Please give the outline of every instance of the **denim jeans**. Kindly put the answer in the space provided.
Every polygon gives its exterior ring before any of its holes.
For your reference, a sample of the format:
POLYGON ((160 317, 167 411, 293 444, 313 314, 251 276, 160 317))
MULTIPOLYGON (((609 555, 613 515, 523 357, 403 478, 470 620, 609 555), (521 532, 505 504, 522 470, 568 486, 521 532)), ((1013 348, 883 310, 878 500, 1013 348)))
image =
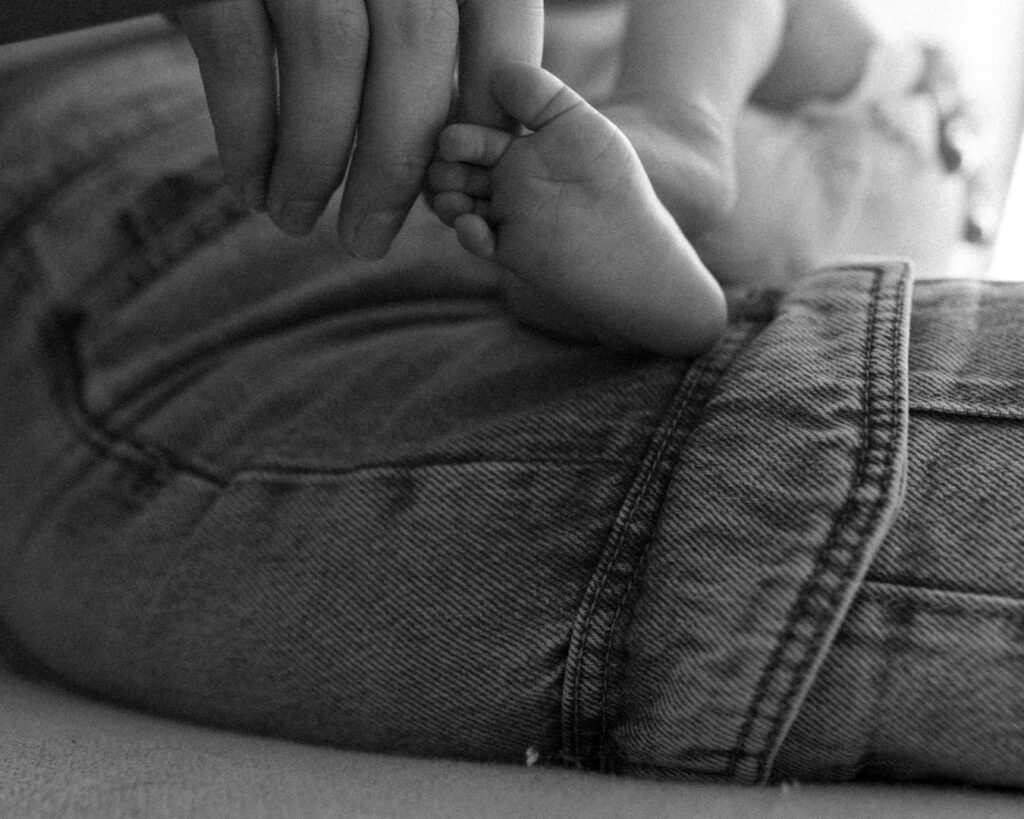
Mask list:
POLYGON ((869 262, 821 271, 786 292, 736 292, 727 337, 699 361, 674 361, 569 344, 520 329, 503 311, 494 284, 421 209, 383 263, 345 260, 327 228, 304 240, 286 239, 235 205, 222 186, 202 96, 184 43, 156 34, 0 76, 0 423, 0 612, 6 653, 82 689, 145 709, 212 724, 365 750, 512 762, 530 759, 642 776, 729 781, 946 780, 1024 787, 1024 316, 1024 286, 955 281, 912 282, 905 264, 869 262))

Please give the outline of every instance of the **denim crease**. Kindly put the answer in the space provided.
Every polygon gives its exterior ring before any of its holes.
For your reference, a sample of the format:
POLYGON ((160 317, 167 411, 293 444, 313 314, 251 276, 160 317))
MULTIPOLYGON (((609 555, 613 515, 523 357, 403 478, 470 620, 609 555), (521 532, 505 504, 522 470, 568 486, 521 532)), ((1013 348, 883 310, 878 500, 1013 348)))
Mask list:
POLYGON ((200 85, 183 39, 170 33, 76 56, 69 65, 16 75, 0 87, 0 379, 0 505, 0 647, 69 685, 129 705, 223 727, 369 751, 517 763, 527 759, 636 776, 749 783, 873 778, 1024 787, 1024 510, 1024 343, 1019 332, 1024 286, 951 281, 914 283, 903 262, 863 262, 821 271, 784 292, 734 292, 726 339, 699 361, 674 361, 569 344, 521 329, 503 311, 496 285, 419 206, 386 260, 343 260, 328 226, 301 240, 285 238, 232 201, 221 181, 200 85))

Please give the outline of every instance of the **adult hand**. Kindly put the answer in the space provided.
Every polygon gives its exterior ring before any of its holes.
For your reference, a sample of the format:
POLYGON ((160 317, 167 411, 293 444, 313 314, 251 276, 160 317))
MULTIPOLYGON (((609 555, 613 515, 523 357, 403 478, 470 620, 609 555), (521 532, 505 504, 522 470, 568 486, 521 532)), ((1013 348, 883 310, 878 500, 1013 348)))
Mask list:
POLYGON ((539 62, 543 38, 543 0, 226 0, 188 8, 178 13, 198 58, 228 183, 252 208, 265 209, 282 229, 299 235, 310 230, 349 171, 337 224, 342 242, 352 254, 373 259, 384 256, 417 196, 450 107, 456 58, 460 55, 460 116, 468 121, 492 125, 505 124, 502 115, 490 98, 488 84, 492 66, 512 60, 539 62))

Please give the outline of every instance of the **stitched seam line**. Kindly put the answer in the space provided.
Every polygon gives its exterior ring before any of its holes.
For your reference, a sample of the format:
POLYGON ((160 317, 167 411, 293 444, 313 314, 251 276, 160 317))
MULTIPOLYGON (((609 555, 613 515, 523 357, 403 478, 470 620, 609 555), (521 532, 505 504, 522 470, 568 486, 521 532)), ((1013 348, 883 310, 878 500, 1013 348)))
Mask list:
MULTIPOLYGON (((736 769, 740 763, 752 760, 758 761, 758 779, 762 779, 767 754, 776 740, 782 724, 777 723, 766 744, 766 751, 748 751, 743 748, 755 720, 756 715, 745 722, 740 741, 730 749, 700 748, 688 749, 690 754, 701 758, 720 757, 727 762, 726 769, 717 771, 687 765, 680 768, 680 772, 696 775, 705 778, 727 779, 735 777, 736 769)), ((869 532, 877 520, 886 499, 886 491, 893 476, 891 466, 894 459, 896 435, 890 435, 886 447, 886 477, 880 485, 881 491, 864 531, 869 532)), ((897 291, 897 310, 892 327, 892 341, 896 340, 905 310, 905 301, 903 297, 906 287, 906 279, 901 279, 897 291)), ((640 776, 665 774, 665 766, 633 765, 624 767, 623 772, 640 776)), ((820 642, 828 628, 830 620, 826 619, 819 624, 812 642, 820 642)), ((788 708, 800 688, 798 675, 785 700, 788 708)), ((890 395, 890 410, 894 418, 898 408, 899 396, 897 390, 893 390, 890 395)), ((891 367, 897 367, 900 348, 895 342, 892 346, 891 367)), ((841 579, 845 581, 855 572, 855 564, 847 563, 841 579)), ((841 582, 834 590, 831 601, 840 596, 844 586, 841 582)), ((813 662, 813 651, 799 666, 805 669, 813 662)), ((791 635, 795 627, 796 618, 791 618, 786 633, 791 635)), ((768 689, 764 686, 764 691, 755 697, 755 704, 766 696, 768 689)), ((869 316, 869 327, 876 323, 874 308, 869 316)), ((869 437, 862 434, 860 440, 864 441, 869 437)), ((872 299, 872 308, 877 304, 872 299)), ((866 581, 866 585, 870 585, 871 581, 866 581)), ((777 647, 776 654, 781 652, 777 647)), ((781 708, 784 713, 787 708, 781 708)), ((873 288, 872 293, 878 292, 873 288)), ((763 686, 759 685, 759 692, 763 686)))
POLYGON ((628 464, 625 460, 608 458, 559 459, 555 458, 495 458, 491 457, 431 458, 424 458, 360 463, 349 467, 304 469, 300 468, 279 468, 274 467, 243 469, 231 475, 231 481, 274 482, 287 482, 291 479, 309 478, 312 485, 319 479, 330 480, 380 471, 388 471, 394 469, 423 469, 468 466, 529 466, 557 468, 562 467, 620 467, 628 464))
MULTIPOLYGON (((869 513, 851 546, 840 554, 842 573, 834 579, 826 607, 821 614, 802 660, 794 670, 789 688, 779 708, 779 714, 786 715, 793 706, 806 674, 818 655, 832 622, 831 612, 836 610, 846 589, 859 567, 856 557, 860 555, 864 546, 864 538, 873 531, 887 503, 894 474, 898 438, 899 396, 896 380, 890 379, 891 388, 889 398, 886 433, 884 441, 877 441, 884 446, 883 473, 877 484, 878 492, 869 513)), ((896 312, 889 324, 889 340, 891 351, 889 361, 889 373, 897 373, 899 349, 898 334, 902 325, 905 299, 906 277, 901 277, 895 293, 896 312)), ((871 441, 879 431, 877 424, 872 426, 872 418, 876 413, 866 406, 864 440, 864 469, 857 483, 858 489, 867 483, 866 466, 872 452, 878 451, 871 441)), ((783 720, 777 718, 765 741, 765 746, 758 758, 757 781, 764 781, 768 757, 782 730, 783 720)), ((870 384, 874 383, 871 366, 876 347, 872 343, 871 356, 865 369, 868 387, 865 391, 866 403, 876 404, 871 395, 870 384)), ((878 319, 876 310, 868 323, 872 330, 876 327, 878 319)), ((852 496, 849 500, 850 512, 846 517, 854 518, 852 496)), ((876 280, 880 286, 883 274, 879 274, 876 280)), ((837 520, 836 533, 840 529, 837 520)))
MULTIPOLYGON (((260 342, 276 336, 285 336, 297 329, 306 330, 321 322, 337 317, 337 310, 326 304, 318 306, 316 313, 307 312, 285 318, 278 316, 269 317, 264 315, 226 337, 204 331, 187 355, 177 357, 170 361, 163 360, 144 378, 132 383, 132 392, 121 399, 112 415, 137 405, 140 396, 156 384, 161 385, 169 372, 177 372, 203 363, 205 359, 219 356, 254 342, 260 342)), ((396 327, 400 330, 435 324, 451 324, 456 317, 460 322, 471 322, 490 319, 496 312, 496 307, 472 313, 465 312, 455 316, 439 311, 428 316, 420 316, 413 322, 407 321, 387 327, 385 331, 390 332, 396 327)), ((411 298, 399 303, 393 302, 392 307, 396 307, 436 300, 432 297, 419 300, 411 298)), ((281 473, 291 472, 293 467, 281 465, 281 473)), ((362 310, 364 305, 351 305, 352 310, 362 310)), ((271 464, 265 467, 269 470, 278 468, 271 464)), ((466 299, 465 301, 481 301, 478 299, 466 299)))
MULTIPOLYGON (((896 309, 889 322, 889 379, 885 383, 890 384, 884 466, 882 476, 877 483, 878 490, 869 516, 860 532, 859 547, 850 551, 849 556, 854 558, 862 554, 866 537, 870 537, 887 505, 894 477, 900 437, 900 415, 901 381, 896 375, 899 371, 901 347, 899 339, 906 309, 905 296, 908 278, 901 276, 894 295, 896 309)), ((779 740, 787 715, 791 712, 805 675, 821 653, 826 636, 833 623, 826 613, 819 622, 811 644, 814 649, 807 653, 802 667, 794 677, 780 712, 783 719, 777 719, 767 739, 764 752, 758 764, 758 780, 763 781, 768 773, 767 769, 769 756, 779 740)), ((849 559, 837 584, 833 586, 827 611, 836 611, 847 588, 861 566, 857 559, 849 559)))
POLYGON ((901 593, 915 596, 916 605, 921 608, 931 608, 942 609, 944 605, 961 606, 966 599, 984 604, 1024 606, 1024 594, 1017 596, 991 591, 966 588, 955 588, 948 585, 939 586, 895 580, 871 578, 864 582, 863 595, 883 600, 888 599, 890 595, 901 593), (955 597, 955 600, 939 600, 943 596, 955 597))
POLYGON ((1015 421, 1024 421, 1024 410, 1016 410, 993 407, 984 408, 976 407, 964 407, 951 402, 928 402, 917 400, 910 403, 910 413, 917 415, 926 415, 956 419, 980 419, 998 422, 1015 421))
MULTIPOLYGON (((752 332, 749 328, 745 333, 736 335, 731 346, 719 350, 715 357, 692 366, 685 376, 673 399, 667 421, 661 425, 652 439, 645 457, 616 518, 621 523, 614 526, 611 538, 604 551, 606 556, 589 586, 580 624, 573 628, 579 639, 570 639, 570 655, 574 644, 579 646, 567 689, 570 700, 572 747, 563 758, 580 763, 581 739, 582 678, 592 632, 595 628, 596 614, 610 576, 622 553, 638 510, 643 504, 663 456, 681 419, 689 412, 695 412, 690 402, 693 394, 700 387, 710 394, 710 387, 705 383, 715 372, 720 376, 751 337, 752 332)), ((602 691, 600 709, 601 733, 598 739, 598 748, 606 746, 607 706, 606 702, 613 630, 609 630, 606 636, 605 652, 601 664, 602 691)), ((612 623, 617 626, 620 613, 629 592, 617 601, 612 623)), ((636 575, 635 566, 626 587, 631 588, 636 575)))
POLYGON ((164 475, 172 471, 180 471, 211 482, 223 488, 236 481, 280 481, 308 479, 315 483, 318 478, 330 480, 365 474, 380 470, 405 469, 423 469, 480 465, 549 467, 553 469, 587 467, 620 467, 626 464, 622 459, 606 458, 557 459, 549 458, 418 458, 363 463, 337 468, 307 468, 268 464, 245 468, 234 473, 223 472, 211 466, 180 456, 145 438, 113 431, 85 405, 83 369, 74 342, 76 324, 83 319, 82 313, 58 310, 43 330, 44 343, 54 362, 51 378, 55 383, 58 403, 76 437, 100 455, 110 457, 139 469, 147 476, 164 475))
POLYGON ((46 330, 48 350, 55 355, 56 370, 67 374, 69 386, 58 390, 61 399, 57 402, 64 410, 70 427, 79 439, 101 455, 112 457, 142 470, 147 475, 155 473, 163 475, 171 471, 184 472, 211 482, 222 488, 235 481, 286 481, 290 479, 315 478, 334 479, 393 469, 422 469, 481 465, 565 468, 622 466, 624 461, 608 458, 573 459, 511 458, 505 459, 469 458, 427 458, 363 463, 349 467, 333 469, 310 469, 267 466, 246 469, 230 474, 180 456, 143 437, 130 436, 110 430, 85 406, 81 365, 73 345, 68 342, 74 330, 69 326, 81 319, 78 314, 60 314, 53 322, 61 326, 46 330))
MULTIPOLYGON (((662 495, 666 491, 690 432, 696 425, 699 413, 705 408, 725 371, 743 348, 748 345, 753 335, 753 330, 749 330, 741 337, 737 337, 732 346, 725 349, 715 366, 698 373, 697 377, 667 429, 665 443, 657 453, 657 463, 652 471, 660 464, 666 448, 680 426, 685 426, 686 432, 678 444, 676 460, 669 469, 662 490, 662 495), (698 408, 693 407, 689 400, 693 392, 709 378, 714 380, 700 391, 705 395, 698 408), (685 424, 680 423, 687 414, 691 416, 685 424)), ((599 743, 600 755, 605 760, 608 756, 609 730, 608 696, 610 684, 612 653, 615 642, 614 637, 619 627, 619 622, 634 587, 638 585, 645 572, 650 545, 654 541, 653 532, 657 530, 663 503, 661 503, 649 531, 642 544, 636 564, 617 603, 609 628, 602 663, 600 705, 601 723, 599 743)), ((760 330, 761 326, 754 325, 760 330)))
POLYGON ((112 458, 140 470, 144 476, 165 478, 172 472, 185 473, 222 488, 228 485, 228 478, 212 468, 199 465, 181 458, 159 446, 143 439, 114 435, 89 411, 84 399, 84 381, 82 367, 73 342, 75 326, 83 319, 81 313, 57 312, 44 326, 42 335, 45 348, 52 362, 51 379, 58 404, 75 436, 99 455, 112 458))
POLYGON ((608 698, 610 682, 610 674, 614 636, 618 630, 620 618, 631 595, 634 587, 643 576, 647 560, 647 549, 651 540, 649 537, 638 560, 636 569, 630 576, 624 591, 617 604, 609 627, 602 664, 600 704, 601 722, 599 744, 599 753, 602 759, 606 759, 608 755, 609 731, 609 715, 608 698))
MULTIPOLYGON (((628 532, 640 503, 644 499, 657 465, 659 457, 670 437, 662 426, 652 443, 654 452, 643 460, 640 473, 634 480, 625 502, 628 506, 624 522, 614 533, 612 553, 601 569, 597 582, 597 588, 591 596, 584 619, 580 640, 580 656, 573 671, 570 693, 572 704, 573 747, 571 753, 575 758, 580 752, 580 733, 581 683, 586 649, 594 623, 596 610, 612 569, 620 557, 628 532), (639 479, 640 485, 634 490, 639 479)), ((698 380, 688 381, 684 378, 685 386, 684 396, 688 399, 698 380)), ((675 424, 682 411, 678 407, 668 425, 675 424)), ((622 519, 622 508, 616 519, 622 519)))
MULTIPOLYGON (((854 569, 853 546, 835 554, 839 534, 854 516, 858 492, 865 483, 873 430, 871 384, 871 368, 875 355, 879 297, 883 273, 877 271, 869 296, 871 305, 863 351, 863 376, 865 385, 862 401, 862 424, 858 444, 857 465, 851 490, 843 507, 834 522, 825 545, 811 575, 803 585, 787 619, 787 625, 757 686, 752 704, 736 742, 736 750, 748 753, 745 749, 765 707, 772 681, 788 663, 783 655, 796 638, 797 624, 812 616, 813 597, 825 578, 835 573, 835 568, 843 567, 839 580, 847 580, 854 569)), ((782 711, 795 699, 800 683, 800 676, 813 662, 813 652, 804 652, 802 658, 792 671, 793 679, 782 703, 782 711)), ((813 647, 822 640, 830 622, 826 610, 825 617, 819 618, 809 644, 813 647)), ((750 755, 758 759, 757 780, 762 778, 771 742, 766 742, 765 749, 750 755)), ((886 472, 890 474, 894 451, 894 436, 890 434, 886 454, 886 472)), ((845 586, 841 582, 833 586, 829 599, 833 609, 845 586)), ((740 754, 732 754, 726 775, 733 778, 740 761, 740 754)), ((869 528, 881 512, 882 504, 877 501, 864 529, 869 528)), ((777 724, 769 738, 775 737, 780 729, 777 724)), ((895 409, 897 398, 893 395, 891 411, 895 409)))

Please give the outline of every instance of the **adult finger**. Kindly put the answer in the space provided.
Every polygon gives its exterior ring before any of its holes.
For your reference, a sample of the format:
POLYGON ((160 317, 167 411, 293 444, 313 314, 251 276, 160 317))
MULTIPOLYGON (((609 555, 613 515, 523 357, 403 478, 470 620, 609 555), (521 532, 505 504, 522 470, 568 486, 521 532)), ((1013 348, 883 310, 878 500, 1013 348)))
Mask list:
POLYGON ((277 100, 276 73, 271 27, 261 0, 225 0, 217 3, 183 7, 179 12, 180 20, 197 57, 227 183, 251 208, 262 208, 274 145, 277 100))
POLYGON ((460 0, 460 67, 459 72, 460 92, 458 117, 461 121, 511 130, 514 124, 496 103, 491 94, 491 83, 495 70, 502 65, 519 61, 540 66, 544 33, 544 0, 460 0))
POLYGON ((372 44, 359 121, 359 136, 345 188, 338 225, 342 243, 354 254, 367 259, 384 256, 417 196, 449 108, 458 39, 458 0, 366 0, 371 30, 372 44))
POLYGON ((292 233, 304 233, 310 230, 344 177, 356 131, 368 47, 369 29, 364 0, 268 0, 267 7, 277 38, 280 96, 277 142, 269 188, 268 211, 280 228, 292 233))

